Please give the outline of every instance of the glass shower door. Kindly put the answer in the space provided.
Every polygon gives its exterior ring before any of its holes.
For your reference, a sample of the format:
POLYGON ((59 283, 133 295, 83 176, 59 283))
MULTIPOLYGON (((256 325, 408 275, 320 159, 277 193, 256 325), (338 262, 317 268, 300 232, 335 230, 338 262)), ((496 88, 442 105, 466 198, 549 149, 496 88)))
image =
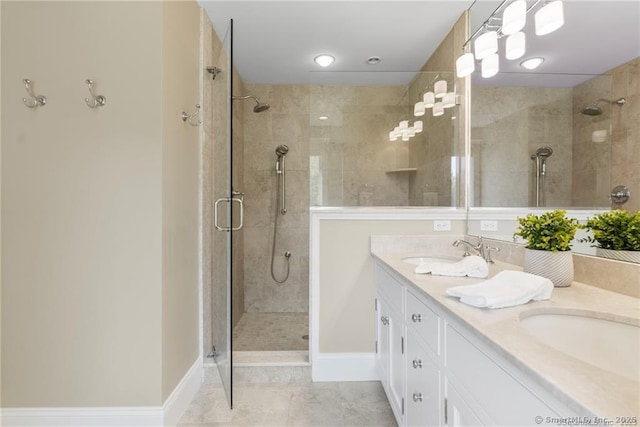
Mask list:
POLYGON ((212 323, 211 327, 213 348, 212 352, 230 407, 233 405, 233 396, 231 322, 232 294, 231 290, 232 272, 232 246, 233 232, 241 227, 242 200, 234 197, 232 190, 232 74, 233 67, 232 54, 233 21, 230 21, 221 46, 214 46, 214 51, 219 50, 214 66, 220 69, 212 86, 212 146, 211 161, 213 181, 213 221, 214 227, 212 239, 213 246, 211 263, 212 273, 212 293, 211 297, 212 323), (234 221, 234 216, 240 218, 234 221))

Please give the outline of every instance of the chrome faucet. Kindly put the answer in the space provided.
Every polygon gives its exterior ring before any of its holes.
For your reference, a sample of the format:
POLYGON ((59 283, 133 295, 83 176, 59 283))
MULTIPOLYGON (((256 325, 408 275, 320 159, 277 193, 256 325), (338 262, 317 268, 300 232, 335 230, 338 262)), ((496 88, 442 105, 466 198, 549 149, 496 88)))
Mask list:
POLYGON ((465 240, 459 239, 453 242, 453 246, 456 247, 463 243, 465 251, 462 257, 466 257, 471 255, 469 252, 469 248, 473 249, 473 250, 477 251, 477 255, 485 259, 484 245, 482 240, 482 236, 477 236, 477 244, 473 244, 465 240))

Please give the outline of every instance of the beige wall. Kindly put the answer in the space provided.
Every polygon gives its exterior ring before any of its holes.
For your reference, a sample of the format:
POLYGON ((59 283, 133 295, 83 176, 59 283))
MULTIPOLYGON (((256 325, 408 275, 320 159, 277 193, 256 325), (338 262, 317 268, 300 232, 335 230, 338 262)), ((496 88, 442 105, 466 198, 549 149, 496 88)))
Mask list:
MULTIPOLYGON (((320 294, 319 325, 319 353, 355 353, 374 352, 374 301, 375 297, 374 264, 370 248, 370 235, 424 235, 433 234, 433 220, 408 220, 398 219, 394 220, 321 220, 319 235, 320 294)), ((464 234, 466 227, 465 220, 453 220, 451 232, 437 233, 438 236, 450 234, 455 235, 464 234)))
POLYGON ((199 127, 190 126, 178 118, 184 109, 192 113, 196 104, 200 103, 199 86, 199 65, 200 9, 195 1, 162 2, 162 130, 162 246, 162 401, 164 402, 199 356, 198 345, 199 341, 198 252, 199 149, 198 143, 199 127))
POLYGON ((2 401, 4 407, 159 406, 197 357, 196 213, 197 131, 183 126, 178 114, 197 102, 197 86, 184 95, 172 84, 191 77, 193 62, 182 55, 184 39, 169 42, 162 33, 176 31, 190 12, 163 19, 163 4, 156 2, 2 2, 3 57, 2 138, 2 401), (34 111, 26 108, 21 100, 25 93, 21 78, 33 79, 36 93, 46 95, 50 103, 34 111), (106 107, 91 111, 85 104, 87 78, 95 79, 97 92, 107 97, 106 107))

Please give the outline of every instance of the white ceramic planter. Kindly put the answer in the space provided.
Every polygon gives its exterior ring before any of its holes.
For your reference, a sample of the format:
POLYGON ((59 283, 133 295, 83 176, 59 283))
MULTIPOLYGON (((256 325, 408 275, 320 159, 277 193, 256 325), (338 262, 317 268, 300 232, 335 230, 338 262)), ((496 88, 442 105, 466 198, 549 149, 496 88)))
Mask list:
POLYGON ((635 263, 640 263, 640 251, 611 250, 609 249, 596 248, 596 256, 623 261, 635 263))
POLYGON ((524 266, 523 270, 528 273, 535 274, 550 279, 555 287, 565 287, 570 286, 574 277, 572 251, 558 252, 545 251, 539 250, 525 249, 524 260, 524 266))

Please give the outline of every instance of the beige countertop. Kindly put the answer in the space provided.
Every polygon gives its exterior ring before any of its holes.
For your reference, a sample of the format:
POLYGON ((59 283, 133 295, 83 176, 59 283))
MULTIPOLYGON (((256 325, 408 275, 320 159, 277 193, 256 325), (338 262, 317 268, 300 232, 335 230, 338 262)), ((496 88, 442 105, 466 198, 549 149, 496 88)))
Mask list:
MULTIPOLYGON (((481 309, 463 304, 458 299, 445 295, 448 287, 477 283, 482 279, 419 275, 413 272, 415 266, 401 261, 405 257, 430 255, 441 256, 442 252, 387 252, 373 247, 372 255, 420 291, 439 308, 462 323, 481 340, 512 363, 539 385, 578 414, 606 417, 615 421, 615 417, 640 417, 640 378, 636 381, 602 369, 554 349, 538 341, 527 333, 519 322, 521 318, 534 311, 559 313, 580 310, 583 314, 640 325, 640 299, 575 282, 568 288, 555 288, 551 300, 532 302, 520 306, 498 309, 481 309)), ((523 270, 515 265, 497 262, 490 266, 490 277, 502 270, 523 270)), ((620 343, 619 348, 611 348, 612 352, 623 351, 631 343, 620 343)))

